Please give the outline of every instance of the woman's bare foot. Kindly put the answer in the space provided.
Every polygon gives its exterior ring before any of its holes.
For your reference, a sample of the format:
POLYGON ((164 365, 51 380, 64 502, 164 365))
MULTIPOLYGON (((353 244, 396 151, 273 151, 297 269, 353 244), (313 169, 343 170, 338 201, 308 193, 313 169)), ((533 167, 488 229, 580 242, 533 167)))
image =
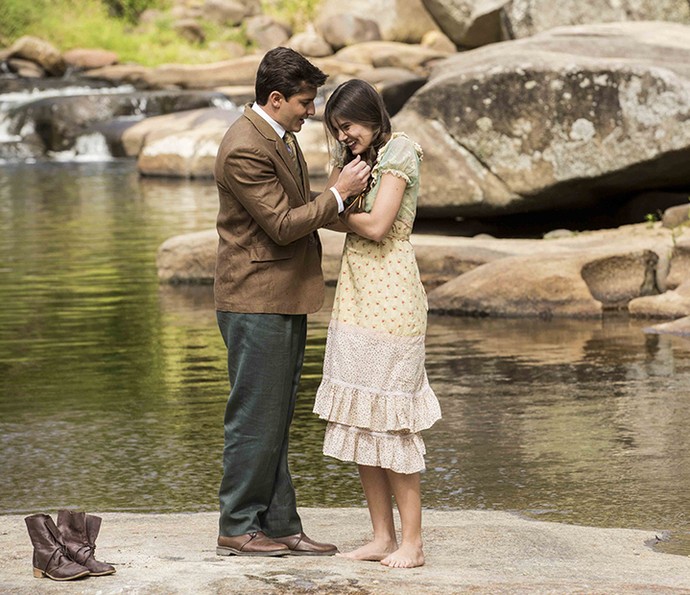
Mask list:
POLYGON ((338 556, 357 560, 368 561, 381 561, 394 553, 398 547, 396 541, 382 541, 373 540, 367 544, 350 552, 335 554, 338 556))
POLYGON ((401 547, 386 557, 381 560, 381 564, 385 565, 392 568, 412 568, 424 565, 425 559, 421 545, 407 545, 403 543, 401 547))

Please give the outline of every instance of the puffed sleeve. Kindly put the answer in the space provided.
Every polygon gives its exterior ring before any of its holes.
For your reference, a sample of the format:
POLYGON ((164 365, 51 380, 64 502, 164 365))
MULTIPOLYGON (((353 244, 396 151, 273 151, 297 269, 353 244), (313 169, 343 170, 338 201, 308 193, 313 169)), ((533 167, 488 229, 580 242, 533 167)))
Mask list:
POLYGON ((340 142, 336 142, 333 148, 331 158, 331 166, 335 168, 342 169, 345 164, 345 149, 340 142))
POLYGON ((392 139, 388 144, 384 151, 376 168, 378 175, 389 173, 405 180, 408 185, 412 184, 418 179, 419 173, 419 164, 422 158, 422 151, 420 146, 403 134, 392 139))

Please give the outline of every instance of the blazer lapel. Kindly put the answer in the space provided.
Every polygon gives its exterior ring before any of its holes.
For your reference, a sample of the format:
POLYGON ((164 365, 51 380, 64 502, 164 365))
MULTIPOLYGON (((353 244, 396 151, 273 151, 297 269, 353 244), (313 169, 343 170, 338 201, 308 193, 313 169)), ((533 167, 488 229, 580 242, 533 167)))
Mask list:
POLYGON ((251 105, 246 105, 244 114, 267 141, 274 145, 278 156, 283 163, 284 167, 291 173, 295 182, 295 186, 304 202, 307 203, 308 187, 307 168, 300 149, 298 147, 298 156, 303 172, 301 178, 297 167, 292 159, 285 143, 276 133, 274 129, 262 118, 251 109, 251 105))

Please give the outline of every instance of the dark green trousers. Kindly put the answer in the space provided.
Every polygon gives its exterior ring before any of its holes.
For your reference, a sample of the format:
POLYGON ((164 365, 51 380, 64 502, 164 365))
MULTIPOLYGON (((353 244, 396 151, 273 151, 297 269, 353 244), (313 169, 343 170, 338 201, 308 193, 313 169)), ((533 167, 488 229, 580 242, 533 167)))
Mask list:
POLYGON ((228 351, 228 371, 231 388, 224 419, 223 477, 219 491, 220 509, 219 535, 228 536, 242 535, 254 531, 264 531, 268 536, 277 537, 298 533, 303 529, 296 508, 296 499, 287 461, 289 430, 294 412, 306 341, 306 315, 247 314, 243 313, 217 312, 217 320, 228 351))

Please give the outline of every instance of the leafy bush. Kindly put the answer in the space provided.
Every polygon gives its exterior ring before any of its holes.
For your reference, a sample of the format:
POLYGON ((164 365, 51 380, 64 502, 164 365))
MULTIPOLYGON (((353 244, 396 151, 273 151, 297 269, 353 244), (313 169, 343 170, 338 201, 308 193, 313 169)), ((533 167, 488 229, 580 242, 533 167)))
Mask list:
POLYGON ((150 8, 158 8, 163 7, 164 3, 160 0, 103 0, 109 9, 111 14, 117 17, 122 18, 131 23, 135 23, 141 13, 150 8))

